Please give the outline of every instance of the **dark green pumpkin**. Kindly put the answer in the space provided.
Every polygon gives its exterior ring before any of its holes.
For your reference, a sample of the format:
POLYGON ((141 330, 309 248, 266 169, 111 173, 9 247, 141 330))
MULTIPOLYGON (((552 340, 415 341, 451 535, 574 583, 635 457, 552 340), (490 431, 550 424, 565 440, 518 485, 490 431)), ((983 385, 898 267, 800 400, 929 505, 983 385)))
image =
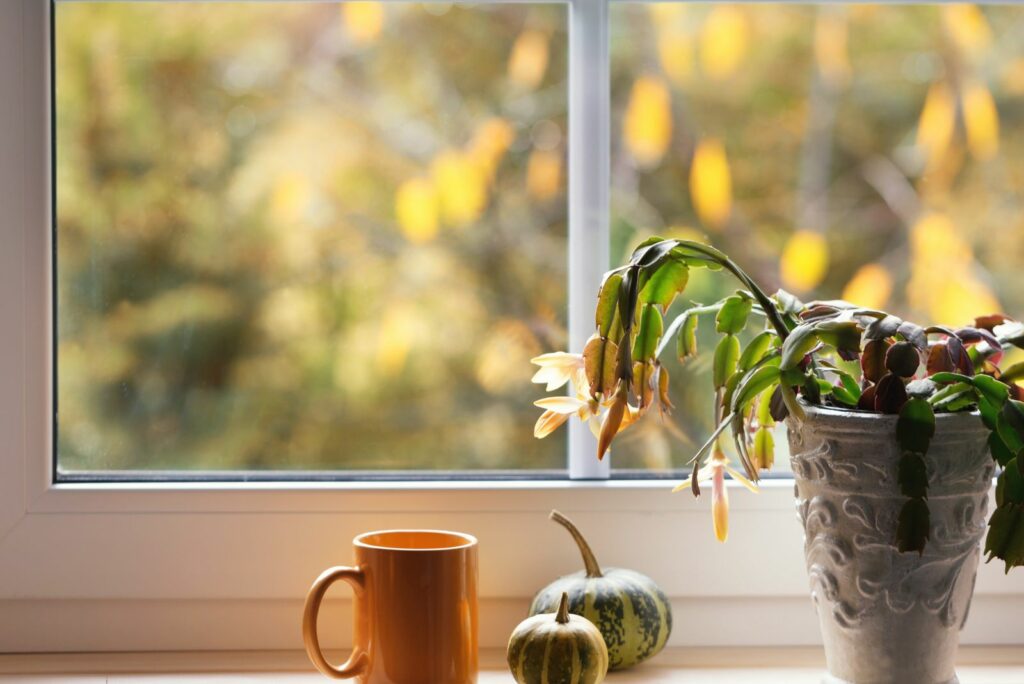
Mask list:
POLYGON ((550 517, 568 530, 578 545, 586 570, 562 577, 541 590, 534 599, 530 611, 531 615, 553 612, 558 606, 563 592, 568 594, 569 612, 585 617, 596 625, 604 638, 609 654, 609 669, 618 670, 633 666, 653 656, 665 646, 671 631, 672 619, 670 604, 664 593, 650 578, 628 569, 608 568, 602 571, 584 537, 570 520, 557 511, 552 511, 550 517))
POLYGON ((529 617, 517 626, 510 638, 507 651, 507 661, 517 684, 600 684, 607 674, 609 662, 608 652, 600 632, 589 620, 569 613, 567 594, 562 595, 556 612, 529 617))

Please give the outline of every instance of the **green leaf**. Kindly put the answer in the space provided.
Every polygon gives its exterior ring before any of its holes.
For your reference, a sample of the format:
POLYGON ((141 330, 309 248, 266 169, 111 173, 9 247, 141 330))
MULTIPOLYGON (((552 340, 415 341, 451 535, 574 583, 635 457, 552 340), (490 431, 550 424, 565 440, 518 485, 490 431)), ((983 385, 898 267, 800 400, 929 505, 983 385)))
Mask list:
POLYGON ((857 353, 861 351, 861 341, 862 329, 856 321, 845 321, 827 320, 816 324, 816 335, 823 342, 830 345, 839 350, 857 353))
POLYGON ((636 292, 638 275, 637 271, 631 268, 625 272, 621 279, 619 287, 619 295, 617 301, 620 319, 624 328, 631 329, 636 312, 636 292))
POLYGON ((837 369, 835 372, 839 378, 842 385, 846 391, 855 396, 859 400, 861 389, 856 379, 851 374, 837 369))
POLYGON ((1009 572, 1011 568, 1024 565, 1024 505, 1012 503, 1006 503, 999 506, 994 512, 989 522, 989 529, 985 544, 985 551, 989 561, 993 558, 999 558, 1005 562, 1005 572, 1009 572))
POLYGON ((1001 406, 1009 397, 1009 386, 988 375, 977 375, 972 378, 973 385, 988 399, 994 403, 1001 406))
POLYGON ((1011 383, 1024 378, 1024 362, 1020 362, 1011 366, 1003 372, 1000 378, 1002 382, 1011 383))
POLYGON ((683 316, 686 316, 677 336, 677 357, 682 361, 696 355, 697 349, 696 335, 698 324, 698 316, 688 312, 683 316))
POLYGON ((663 331, 663 318, 655 305, 645 304, 641 310, 640 322, 634 342, 632 353, 634 361, 647 361, 653 358, 663 331))
POLYGON ((735 413, 741 413, 750 401, 763 392, 769 387, 779 382, 780 370, 776 365, 769 364, 760 367, 746 375, 738 388, 731 406, 731 411, 735 413))
POLYGON ((785 406, 789 413, 796 421, 801 422, 806 419, 806 414, 796 397, 796 394, 791 386, 783 382, 779 386, 780 392, 785 406))
POLYGON ((770 426, 775 424, 774 418, 771 414, 771 401, 776 386, 770 386, 761 392, 758 402, 757 417, 758 422, 763 426, 770 426))
POLYGON ((608 337, 616 315, 622 277, 620 273, 612 272, 607 274, 598 294, 598 301, 596 311, 596 326, 600 337, 608 337))
POLYGON ((660 307, 663 312, 667 310, 677 295, 684 291, 688 281, 689 269, 684 262, 673 259, 669 259, 662 263, 650 276, 640 293, 640 302, 660 307))
POLYGON ((728 334, 737 334, 743 330, 752 309, 753 301, 746 295, 738 293, 725 299, 716 316, 716 328, 717 332, 728 334))
POLYGON ((675 240, 659 238, 656 236, 647 239, 633 251, 630 261, 631 264, 645 268, 653 266, 666 257, 678 244, 675 240))
POLYGON ((725 335, 715 348, 713 367, 713 380, 715 389, 721 389, 735 371, 740 352, 740 344, 738 338, 733 335, 725 335))
POLYGON ((932 407, 925 399, 911 398, 905 403, 900 411, 896 427, 897 442, 903 452, 914 452, 918 454, 926 454, 935 431, 935 418, 932 407))
POLYGON ((836 385, 831 387, 831 394, 836 400, 845 405, 851 407, 856 407, 859 401, 860 396, 859 393, 855 395, 848 390, 844 385, 836 385))
POLYGON ((741 370, 748 370, 762 359, 767 351, 775 334, 766 330, 754 337, 748 344, 744 350, 737 364, 741 370))
POLYGON ((1007 502, 1020 504, 1024 504, 1024 475, 1021 474, 1018 461, 1014 457, 1007 464, 997 479, 997 503, 1000 504, 1007 502))
MULTIPOLYGON (((1002 407, 1001 414, 1007 425, 1014 433, 1016 440, 1011 440, 1004 437, 1004 441, 1015 451, 1019 451, 1021 447, 1024 448, 1024 402, 1013 400, 1009 400, 1002 407)), ((1000 432, 1002 436, 1002 428, 1000 432)))
POLYGON ((788 292, 781 289, 777 291, 773 297, 777 303, 781 313, 791 315, 798 315, 804 308, 804 303, 795 296, 788 292))
POLYGON ((755 433, 753 443, 753 450, 752 457, 755 465, 758 469, 767 470, 771 468, 774 462, 774 440, 772 432, 768 427, 762 426, 755 433))
POLYGON ((898 465, 898 481, 903 495, 912 498, 927 499, 928 483, 926 463, 923 454, 907 452, 901 456, 898 465))
POLYGON ((922 555, 927 542, 930 538, 930 513, 926 500, 919 498, 911 498, 905 502, 899 514, 896 537, 896 543, 898 550, 902 553, 915 551, 922 555))
POLYGON ((964 383, 971 384, 973 387, 973 377, 958 373, 948 372, 940 372, 932 375, 930 379, 939 384, 964 383))
MULTIPOLYGON (((991 454, 993 458, 1000 466, 1005 468, 1015 456, 1009 449, 999 436, 998 432, 993 431, 989 433, 988 443, 991 454)), ((1017 465, 1020 465, 1020 460, 1017 465)))
POLYGON ((815 334, 815 325, 805 323, 794 328, 784 342, 782 348, 781 369, 786 370, 795 368, 803 359, 806 354, 819 342, 815 334))

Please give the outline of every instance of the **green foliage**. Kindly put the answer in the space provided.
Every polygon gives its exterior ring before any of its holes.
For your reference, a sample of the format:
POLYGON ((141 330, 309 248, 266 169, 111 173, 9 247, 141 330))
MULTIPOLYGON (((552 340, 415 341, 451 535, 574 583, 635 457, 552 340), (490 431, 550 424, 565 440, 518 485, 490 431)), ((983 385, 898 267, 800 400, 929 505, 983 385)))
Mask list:
POLYGON ((929 445, 935 431, 935 417, 931 405, 925 400, 917 398, 911 398, 905 403, 900 412, 896 427, 897 442, 904 453, 909 452, 920 454, 927 453, 929 445))
POLYGON ((641 361, 647 361, 653 359, 659 342, 663 332, 663 319, 656 305, 643 303, 640 316, 640 322, 633 345, 632 355, 634 360, 641 361))
POLYGON ((732 335, 740 333, 745 327, 754 302, 746 294, 738 293, 729 297, 722 302, 716 317, 716 332, 732 335))
POLYGON ((724 387, 729 378, 735 373, 740 353, 740 344, 738 338, 734 335, 729 334, 724 336, 715 349, 713 367, 713 380, 716 390, 724 387))
POLYGON ((672 303, 676 296, 684 291, 689 278, 689 268, 683 260, 670 259, 660 268, 650 275, 640 292, 640 302, 660 307, 662 311, 666 311, 672 303))
POLYGON ((682 361, 697 354, 697 345, 696 336, 699 319, 697 315, 692 315, 688 313, 683 314, 683 323, 679 329, 677 341, 677 357, 682 361))
POLYGON ((923 554, 924 549, 930 537, 930 513, 926 501, 920 498, 911 498, 906 501, 900 511, 898 518, 896 537, 896 546, 901 553, 916 552, 923 554))

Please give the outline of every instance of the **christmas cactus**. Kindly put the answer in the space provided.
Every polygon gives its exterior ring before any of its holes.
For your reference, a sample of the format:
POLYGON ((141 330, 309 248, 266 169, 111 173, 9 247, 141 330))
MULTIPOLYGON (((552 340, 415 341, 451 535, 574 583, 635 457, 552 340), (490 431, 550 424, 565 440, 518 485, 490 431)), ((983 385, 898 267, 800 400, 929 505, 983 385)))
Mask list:
POLYGON ((1024 347, 1024 325, 999 314, 981 316, 967 327, 921 326, 887 313, 842 301, 802 302, 782 290, 770 296, 725 254, 707 244, 686 240, 650 238, 634 251, 628 263, 605 274, 597 299, 595 331, 580 354, 558 352, 533 359, 540 369, 533 378, 552 391, 572 382, 573 396, 550 396, 535 403, 545 410, 534 429, 537 437, 547 436, 573 414, 588 422, 598 439, 597 458, 603 458, 616 436, 656 405, 662 414, 671 411, 668 374, 661 357, 671 348, 681 363, 696 355, 696 329, 702 318, 712 319, 720 339, 713 353, 713 382, 716 429, 691 460, 691 476, 676 489, 687 488, 699 496, 701 481, 712 481, 712 507, 716 533, 724 541, 727 515, 724 482, 726 472, 755 491, 760 472, 773 467, 773 427, 778 420, 802 420, 805 405, 824 405, 851 411, 865 411, 897 415, 895 437, 901 454, 897 469, 900 489, 905 498, 893 536, 902 552, 922 552, 929 539, 928 481, 925 460, 938 413, 974 412, 990 431, 989 448, 999 467, 996 498, 985 547, 988 557, 1004 560, 1007 569, 1024 563, 1024 392, 1014 381, 1024 378, 1024 363, 999 369, 1005 348, 1024 347), (667 323, 664 318, 675 298, 684 292, 693 267, 729 272, 741 285, 735 293, 714 304, 692 306, 667 323), (744 347, 739 335, 747 329, 753 333, 744 347), (729 450, 740 467, 729 464, 729 450))

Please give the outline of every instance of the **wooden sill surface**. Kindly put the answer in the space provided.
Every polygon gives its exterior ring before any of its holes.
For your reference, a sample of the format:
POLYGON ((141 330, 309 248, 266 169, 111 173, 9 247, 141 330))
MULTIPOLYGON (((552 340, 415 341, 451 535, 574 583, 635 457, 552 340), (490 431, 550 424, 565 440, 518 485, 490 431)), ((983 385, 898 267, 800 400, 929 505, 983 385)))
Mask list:
MULTIPOLYGON (((55 684, 238 684, 249 682, 256 684, 299 684, 329 681, 315 673, 302 652, 263 652, 118 653, 114 654, 0 654, 0 683, 55 684)), ((651 662, 626 672, 609 674, 607 682, 615 684, 820 684, 824 659, 819 648, 670 648, 651 662)), ((961 651, 959 674, 962 684, 1024 684, 1024 647, 963 647, 961 651)), ((481 654, 482 669, 479 684, 509 684, 514 682, 504 666, 502 652, 486 651, 481 654)))

